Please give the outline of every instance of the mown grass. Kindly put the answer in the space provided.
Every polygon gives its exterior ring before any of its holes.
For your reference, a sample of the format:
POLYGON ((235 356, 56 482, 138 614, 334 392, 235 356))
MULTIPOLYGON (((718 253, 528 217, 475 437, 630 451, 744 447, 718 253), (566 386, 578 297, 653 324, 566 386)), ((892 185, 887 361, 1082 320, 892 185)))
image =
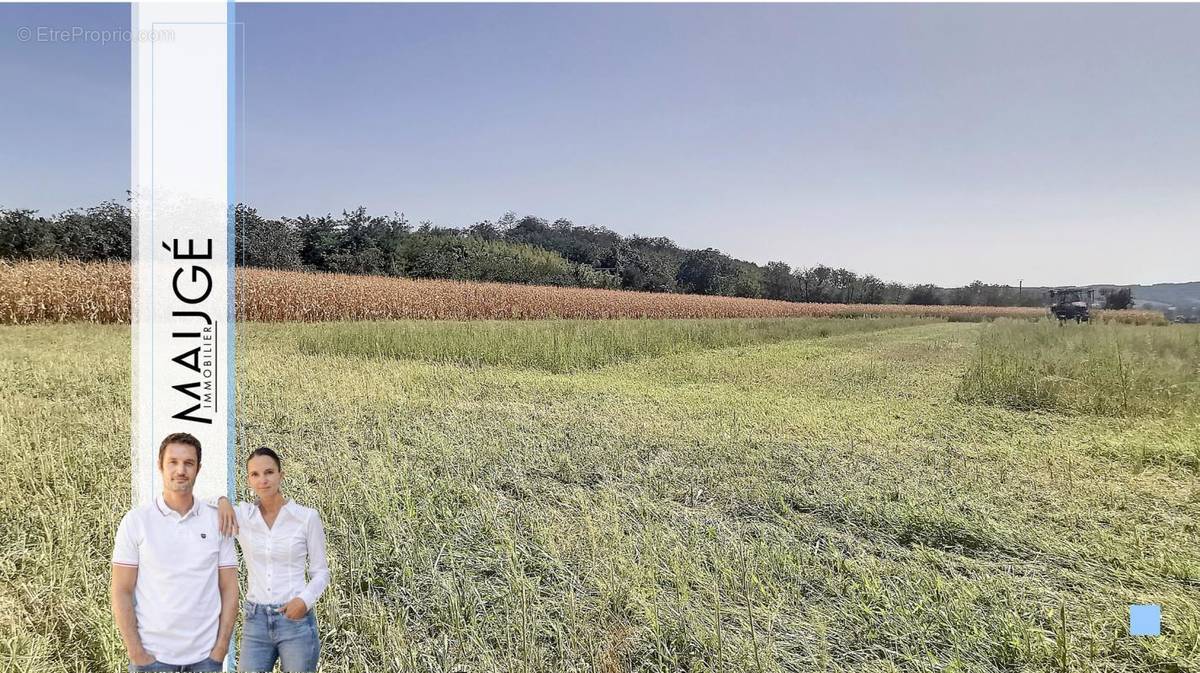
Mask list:
POLYGON ((409 359, 468 366, 495 366, 539 369, 559 373, 575 372, 627 361, 706 349, 767 344, 936 323, 931 318, 887 317, 879 318, 787 318, 748 320, 628 320, 599 322, 586 320, 512 321, 439 321, 355 322, 327 323, 321 329, 300 331, 297 341, 302 352, 312 355, 347 355, 409 359))
MULTIPOLYGON (((955 400, 961 376, 974 358, 980 324, 944 323, 883 331, 706 349, 629 361, 565 375, 534 368, 449 366, 417 360, 302 353, 299 343, 325 325, 252 325, 239 328, 239 451, 266 444, 282 450, 287 493, 321 510, 329 537, 332 585, 317 607, 325 670, 519 672, 716 671, 1183 671, 1200 667, 1200 478, 1173 454, 1160 454, 1168 437, 1180 453, 1200 444, 1200 425, 1182 415, 1118 418, 1034 413, 955 400), (1126 634, 1126 606, 1136 601, 1163 605, 1164 637, 1132 638, 1126 634)), ((128 330, 94 325, 0 328, 0 602, 0 670, 121 671, 125 660, 107 606, 108 561, 116 524, 128 504, 128 330)))
POLYGON ((1056 324, 1051 321, 1027 322, 1001 320, 982 328, 977 349, 957 393, 962 400, 1002 405, 1017 409, 1116 416, 1161 415, 1196 412, 1200 407, 1200 327, 1192 325, 1165 325, 1157 327, 1138 327, 1120 324, 1056 324))

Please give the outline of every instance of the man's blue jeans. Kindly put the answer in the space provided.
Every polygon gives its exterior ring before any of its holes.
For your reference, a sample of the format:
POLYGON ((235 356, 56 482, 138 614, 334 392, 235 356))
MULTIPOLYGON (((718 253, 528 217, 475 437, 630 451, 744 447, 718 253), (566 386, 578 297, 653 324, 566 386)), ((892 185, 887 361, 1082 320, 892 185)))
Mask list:
POLYGON ((222 662, 216 661, 210 658, 207 658, 196 663, 183 665, 176 665, 163 663, 156 660, 150 664, 139 666, 130 662, 128 669, 129 673, 152 672, 198 672, 221 671, 223 666, 222 662))
POLYGON ((319 642, 314 610, 310 610, 301 620, 292 620, 276 610, 282 605, 258 604, 246 601, 243 608, 242 636, 238 656, 239 661, 238 670, 246 672, 272 670, 278 657, 281 670, 287 672, 316 671, 319 653, 319 642))

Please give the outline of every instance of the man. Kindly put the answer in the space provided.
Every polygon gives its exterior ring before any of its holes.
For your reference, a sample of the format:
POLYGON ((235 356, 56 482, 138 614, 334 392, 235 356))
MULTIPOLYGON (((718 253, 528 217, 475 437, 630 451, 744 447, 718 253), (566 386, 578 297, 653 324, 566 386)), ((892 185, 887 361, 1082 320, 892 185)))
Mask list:
POLYGON ((226 656, 238 608, 237 561, 232 537, 220 536, 216 511, 192 496, 192 492, 201 462, 201 443, 187 432, 168 435, 159 446, 158 463, 164 490, 153 502, 131 510, 122 519, 116 537, 113 554, 111 597, 113 614, 130 659, 129 671, 220 671, 226 656))

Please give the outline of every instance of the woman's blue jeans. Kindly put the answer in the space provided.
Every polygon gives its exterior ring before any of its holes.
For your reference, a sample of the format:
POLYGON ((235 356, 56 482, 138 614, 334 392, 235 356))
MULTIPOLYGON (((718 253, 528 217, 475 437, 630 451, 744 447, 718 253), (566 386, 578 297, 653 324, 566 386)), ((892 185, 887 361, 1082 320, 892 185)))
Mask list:
POLYGON ((246 601, 243 607, 243 619, 241 643, 238 654, 238 671, 272 671, 277 657, 282 671, 289 672, 316 671, 319 653, 319 642, 314 610, 310 610, 301 620, 292 620, 276 610, 282 605, 258 604, 246 601))

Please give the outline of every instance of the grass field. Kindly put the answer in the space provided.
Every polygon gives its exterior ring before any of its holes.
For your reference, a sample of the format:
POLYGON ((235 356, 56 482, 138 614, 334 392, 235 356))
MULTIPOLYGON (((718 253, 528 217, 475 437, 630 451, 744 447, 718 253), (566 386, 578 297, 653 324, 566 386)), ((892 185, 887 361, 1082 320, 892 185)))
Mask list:
MULTIPOLYGON (((653 323, 549 325, 535 322, 469 333, 451 324, 251 324, 238 328, 240 449, 271 444, 285 456, 286 492, 324 513, 333 582, 317 608, 329 671, 1183 671, 1200 669, 1200 421, 1196 411, 1196 330, 1188 326, 1132 327, 1116 335, 1094 326, 950 322, 862 327, 847 319, 844 327, 689 324, 694 342, 679 351, 654 342, 678 336, 678 326, 653 323), (1111 337, 1129 349, 1127 380, 1162 379, 1176 397, 1168 413, 1094 413, 1076 387, 1022 406, 1005 393, 1050 375, 1068 379, 1104 366, 1093 357, 1111 337), (1164 637, 1131 639, 1126 632, 1126 608, 1137 601, 1163 605, 1164 637), (616 329, 641 347, 587 347, 601 355, 584 367, 557 367, 571 347, 546 335, 568 333, 576 343, 605 342, 616 329), (396 331, 429 347, 372 352, 363 343, 395 343, 396 331), (1007 374, 994 363, 1003 351, 1019 363, 1007 374), (454 345, 455 357, 435 357, 440 342, 454 345), (523 329, 525 357, 509 349, 523 329), (1181 364, 1156 369, 1164 352, 1181 364)), ((129 328, 112 324, 0 327, 0 669, 6 671, 118 671, 125 662, 107 600, 108 562, 117 521, 129 505, 129 328)), ((1127 400, 1154 399, 1155 387, 1129 386, 1127 400)))
POLYGON ((978 348, 960 387, 960 399, 998 404, 1017 409, 1128 416, 1137 415, 1196 415, 1200 398, 1200 328, 1149 329, 1117 324, 1087 326, 1054 324, 1049 320, 1034 325, 1004 320, 983 330, 978 348))
POLYGON ((302 353, 420 360, 470 366, 489 365, 538 369, 559 373, 577 372, 627 361, 733 346, 743 346, 875 331, 937 322, 929 318, 885 317, 853 319, 835 318, 791 319, 666 320, 564 321, 557 320, 528 322, 502 321, 465 321, 430 324, 422 322, 339 322, 301 331, 296 340, 302 353))

